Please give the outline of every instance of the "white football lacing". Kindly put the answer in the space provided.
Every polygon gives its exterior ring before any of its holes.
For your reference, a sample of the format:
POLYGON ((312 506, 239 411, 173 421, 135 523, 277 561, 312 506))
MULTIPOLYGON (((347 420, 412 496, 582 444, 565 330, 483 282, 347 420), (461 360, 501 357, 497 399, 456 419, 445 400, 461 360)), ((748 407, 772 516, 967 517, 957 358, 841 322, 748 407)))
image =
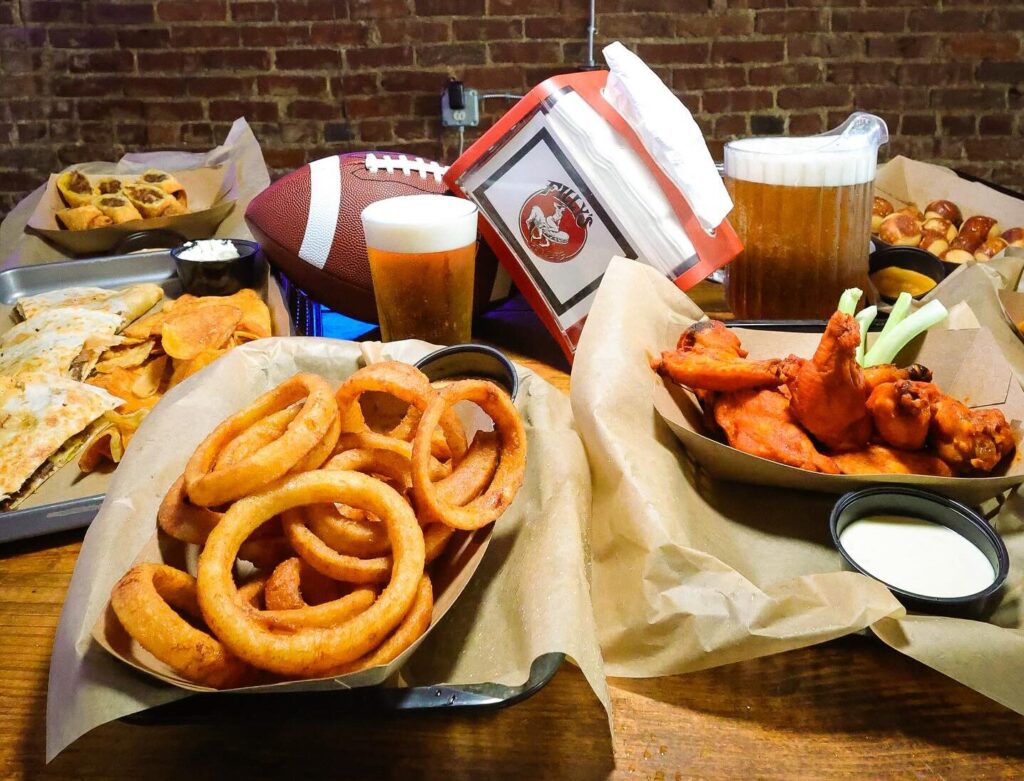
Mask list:
POLYGON ((442 177, 448 170, 449 166, 443 166, 433 161, 426 161, 419 157, 411 160, 405 155, 399 155, 397 160, 388 155, 377 156, 373 153, 368 153, 364 160, 366 169, 372 173, 382 169, 390 174, 400 170, 405 176, 409 176, 414 172, 418 173, 421 179, 425 179, 429 175, 433 175, 436 182, 442 182, 442 177))

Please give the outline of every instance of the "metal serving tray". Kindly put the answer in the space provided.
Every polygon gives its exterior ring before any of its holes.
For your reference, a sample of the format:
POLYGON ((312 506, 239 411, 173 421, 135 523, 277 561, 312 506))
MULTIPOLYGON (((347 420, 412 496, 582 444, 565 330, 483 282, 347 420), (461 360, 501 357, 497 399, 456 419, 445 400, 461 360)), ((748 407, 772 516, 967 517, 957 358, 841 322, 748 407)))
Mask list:
MULTIPOLYGON (((124 287, 132 284, 147 283, 159 284, 169 299, 181 296, 182 290, 173 259, 167 249, 10 268, 0 273, 0 305, 10 307, 23 297, 72 286, 124 287)), ((98 511, 103 499, 102 494, 72 498, 52 503, 21 508, 0 514, 0 544, 88 526, 98 511)))

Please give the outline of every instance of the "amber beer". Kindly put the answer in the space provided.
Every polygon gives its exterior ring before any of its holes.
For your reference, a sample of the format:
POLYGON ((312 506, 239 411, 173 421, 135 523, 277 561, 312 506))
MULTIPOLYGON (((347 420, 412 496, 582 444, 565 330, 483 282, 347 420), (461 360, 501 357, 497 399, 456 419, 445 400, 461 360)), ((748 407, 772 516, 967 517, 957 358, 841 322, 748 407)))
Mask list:
POLYGON ((384 341, 414 338, 440 344, 455 344, 470 341, 473 297, 477 227, 477 208, 472 202, 450 196, 425 194, 392 198, 373 203, 361 212, 378 315, 384 341))
POLYGON ((833 313, 842 291, 853 286, 867 289, 871 207, 877 149, 876 145, 828 151, 800 147, 822 136, 807 138, 751 138, 727 144, 725 154, 725 181, 735 205, 729 219, 744 245, 744 251, 728 267, 726 290, 729 307, 737 317, 757 319, 826 318, 833 313))

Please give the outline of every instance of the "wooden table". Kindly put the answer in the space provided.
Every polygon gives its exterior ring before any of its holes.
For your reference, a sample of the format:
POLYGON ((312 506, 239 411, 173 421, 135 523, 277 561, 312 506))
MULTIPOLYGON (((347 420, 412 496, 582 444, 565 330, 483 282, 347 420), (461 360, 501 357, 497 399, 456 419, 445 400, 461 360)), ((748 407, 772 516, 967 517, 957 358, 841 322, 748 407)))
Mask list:
MULTIPOLYGON (((233 778, 360 777, 525 778, 740 778, 1024 778, 1024 719, 992 701, 870 639, 858 637, 685 676, 643 680, 611 679, 615 732, 610 735, 606 715, 577 670, 567 663, 546 688, 525 703, 497 712, 402 714, 363 718, 320 708, 314 715, 258 709, 224 724, 145 727, 116 722, 99 728, 72 745, 48 767, 43 766, 46 681, 51 643, 82 537, 80 532, 0 547, 0 778, 233 778)), ((531 357, 516 355, 564 391, 569 388, 566 367, 543 335, 533 334, 531 357)), ((703 300, 714 310, 713 288, 703 300)))

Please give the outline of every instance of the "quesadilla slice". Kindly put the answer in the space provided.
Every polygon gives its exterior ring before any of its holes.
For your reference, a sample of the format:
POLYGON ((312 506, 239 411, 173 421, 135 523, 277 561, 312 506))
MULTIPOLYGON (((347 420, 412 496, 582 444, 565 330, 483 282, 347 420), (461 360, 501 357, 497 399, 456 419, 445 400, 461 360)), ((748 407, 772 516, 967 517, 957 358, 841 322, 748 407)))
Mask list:
POLYGON ((84 379, 92 369, 102 352, 116 340, 115 334, 121 325, 121 317, 111 313, 81 308, 62 308, 42 311, 10 329, 0 337, 0 375, 9 376, 32 372, 38 372, 64 377, 75 367, 75 379, 84 379))
POLYGON ((119 330, 143 315, 163 298, 163 289, 158 285, 147 282, 130 286, 122 290, 112 290, 93 287, 75 287, 62 289, 20 299, 15 306, 16 313, 27 320, 41 312, 61 308, 81 308, 109 313, 118 316, 121 320, 119 330))
POLYGON ((26 374, 16 377, 0 377, 0 511, 12 510, 62 465, 72 459, 92 433, 92 424, 101 420, 104 413, 120 404, 122 400, 100 388, 53 375, 26 374))

